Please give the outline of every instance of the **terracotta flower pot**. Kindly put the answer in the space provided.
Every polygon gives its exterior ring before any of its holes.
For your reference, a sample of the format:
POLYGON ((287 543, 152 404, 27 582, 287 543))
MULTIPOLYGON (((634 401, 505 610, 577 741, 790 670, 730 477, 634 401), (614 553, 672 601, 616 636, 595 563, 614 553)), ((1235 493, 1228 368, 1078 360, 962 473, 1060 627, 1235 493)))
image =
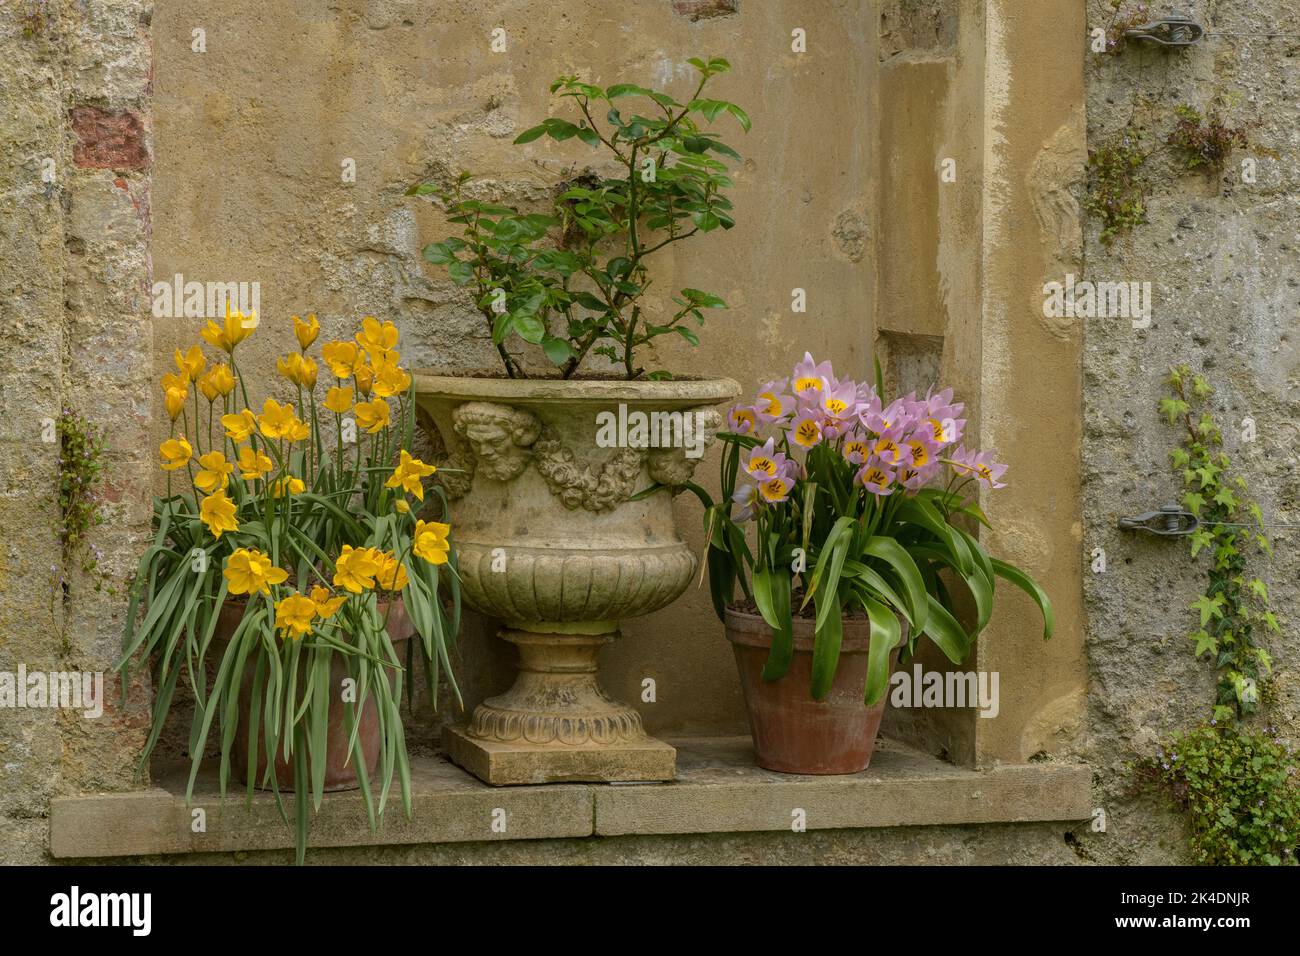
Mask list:
MULTIPOLYGON (((358 789, 360 785, 348 748, 348 734, 341 694, 332 692, 329 704, 326 767, 324 789, 329 792, 358 789)), ((247 733, 254 668, 248 665, 244 671, 238 709, 239 727, 232 742, 231 763, 241 782, 247 783, 249 758, 247 733)), ((361 711, 358 740, 366 760, 368 775, 372 782, 379 762, 381 743, 376 705, 372 692, 361 711)), ((377 606, 381 618, 387 613, 387 630, 399 660, 405 661, 407 641, 415 634, 401 600, 390 602, 380 601, 377 606)), ((240 601, 227 600, 220 613, 209 657, 214 672, 245 611, 246 604, 240 601)), ((276 780, 280 791, 294 791, 293 766, 284 760, 281 751, 276 760, 276 780)), ((338 688, 349 674, 341 655, 336 654, 331 661, 330 686, 338 688)), ((267 756, 260 741, 254 785, 261 789, 266 767, 267 756)))
MULTIPOLYGON (((732 642, 746 702, 757 762, 764 769, 797 774, 852 774, 868 767, 889 694, 871 708, 863 700, 871 628, 866 620, 844 619, 840 658, 830 693, 820 702, 810 697, 814 636, 813 620, 794 619, 794 655, 788 674, 773 682, 764 681, 761 676, 772 642, 773 633, 761 616, 728 609, 725 622, 727 638, 732 642)), ((891 673, 899 655, 897 647, 890 657, 891 673)))

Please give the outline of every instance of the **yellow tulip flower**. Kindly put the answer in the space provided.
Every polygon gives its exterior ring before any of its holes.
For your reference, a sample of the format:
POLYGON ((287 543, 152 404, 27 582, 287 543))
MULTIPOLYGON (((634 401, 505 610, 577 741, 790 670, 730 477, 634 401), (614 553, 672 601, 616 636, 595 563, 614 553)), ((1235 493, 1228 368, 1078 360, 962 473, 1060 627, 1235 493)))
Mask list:
POLYGON ((406 450, 401 449, 399 463, 386 483, 385 487, 396 488, 401 488, 423 502, 424 494, 421 479, 436 473, 436 467, 428 465, 410 455, 406 450))
POLYGON ((332 387, 328 389, 324 404, 325 408, 337 414, 344 414, 352 408, 353 389, 349 387, 332 387))
POLYGON ((238 523, 235 517, 236 507, 234 503, 228 499, 224 488, 204 498, 200 506, 200 518, 215 538, 219 539, 224 532, 238 530, 238 523))
POLYGON ((402 590, 408 585, 409 581, 405 567, 398 560, 393 552, 380 552, 375 556, 378 567, 375 577, 377 585, 384 590, 395 592, 402 590))
POLYGON ((418 520, 413 538, 412 552, 427 562, 438 565, 447 563, 450 546, 448 540, 450 525, 443 523, 418 520))
POLYGON ((308 597, 295 593, 275 603, 276 616, 275 623, 276 628, 285 632, 287 637, 297 640, 312 632, 312 622, 317 612, 316 604, 308 597))
POLYGON ((292 476, 286 476, 280 478, 273 482, 270 488, 270 494, 274 497, 282 497, 286 494, 292 495, 300 493, 305 490, 305 485, 302 479, 292 476))
POLYGON ((320 326, 315 314, 309 314, 305 322, 296 315, 292 316, 295 335, 303 351, 311 346, 319 334, 320 326))
POLYGON ((357 389, 359 393, 362 397, 368 397, 371 393, 374 377, 373 369, 363 364, 358 364, 354 369, 354 373, 357 389))
POLYGON ((315 603, 317 616, 323 619, 331 617, 339 610, 346 600, 346 596, 333 596, 326 588, 319 586, 313 586, 310 592, 310 599, 315 603))
POLYGON ((175 421, 180 415, 184 408, 188 395, 187 391, 179 389, 172 388, 165 391, 164 401, 165 407, 171 421, 175 421))
POLYGON ((267 398, 264 403, 262 414, 258 417, 261 433, 267 438, 276 439, 288 436, 294 429, 297 419, 292 404, 281 405, 274 400, 267 398))
POLYGON ((260 551, 240 548, 235 550, 227 560, 223 575, 228 582, 229 594, 236 595, 256 593, 269 594, 269 585, 283 583, 288 576, 287 571, 274 565, 269 556, 260 551))
POLYGON ((410 514, 410 504, 403 498, 397 498, 394 502, 394 509, 401 514, 410 514))
POLYGON ((184 437, 175 437, 162 442, 160 446, 160 453, 163 459, 161 466, 162 470, 171 471, 178 470, 185 467, 191 459, 192 453, 192 447, 184 437))
POLYGON ((372 317, 365 317, 362 322, 363 330, 356 335, 356 340, 370 355, 373 359, 386 354, 397 346, 399 335, 399 331, 392 322, 386 320, 382 324, 372 317))
POLYGON ((380 567, 373 554, 373 549, 355 549, 349 545, 344 545, 341 553, 335 563, 335 572, 332 583, 353 593, 358 593, 374 587, 374 578, 380 567))
POLYGON ((221 423, 226 431, 227 437, 237 444, 246 441, 257 430, 257 418, 249 409, 245 409, 238 413, 222 415, 221 423))
POLYGON ((206 366, 206 360, 199 346, 193 345, 184 355, 178 347, 174 354, 174 361, 180 373, 184 375, 187 381, 197 381, 206 366))
POLYGON ((358 424, 373 434, 388 426, 391 420, 390 407, 384 399, 377 399, 367 403, 358 403, 354 408, 358 424))
POLYGON ((238 460, 238 466, 241 471, 241 478, 248 480, 261 479, 273 469, 273 463, 269 457, 262 452, 256 451, 250 446, 245 446, 240 449, 238 460))
POLYGON ((313 388, 317 380, 318 368, 315 361, 298 353, 292 353, 277 360, 277 368, 281 375, 290 381, 307 388, 313 388))
POLYGON ((194 482, 195 486, 205 492, 211 492, 219 488, 225 489, 229 475, 233 472, 234 466, 228 462, 223 453, 219 451, 213 451, 201 456, 198 460, 201 470, 195 475, 194 482))
POLYGON ((411 377, 396 364, 386 362, 375 366, 374 381, 373 389, 376 395, 383 397, 390 397, 399 395, 405 392, 411 385, 411 377))
POLYGON ((322 349, 322 355, 324 360, 330 367, 333 374, 340 379, 346 379, 352 376, 354 368, 358 361, 358 348, 354 343, 343 341, 333 341, 325 344, 322 349))

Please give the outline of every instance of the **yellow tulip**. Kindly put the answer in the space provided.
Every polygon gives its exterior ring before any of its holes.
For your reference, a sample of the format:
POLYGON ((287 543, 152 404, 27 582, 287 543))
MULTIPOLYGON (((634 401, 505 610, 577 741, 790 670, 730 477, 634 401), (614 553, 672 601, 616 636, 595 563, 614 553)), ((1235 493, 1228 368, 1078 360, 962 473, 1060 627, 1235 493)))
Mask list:
POLYGON ((358 364, 354 369, 354 373, 357 389, 362 398, 370 396, 374 379, 374 372, 370 367, 363 364, 358 364))
POLYGON ((179 371, 186 377, 187 381, 197 381, 206 366, 206 360, 199 346, 193 345, 184 355, 178 347, 174 354, 174 361, 179 371))
POLYGON ((385 487, 396 488, 401 488, 423 502, 424 494, 421 479, 436 473, 436 467, 428 465, 410 455, 406 450, 401 449, 399 463, 386 483, 385 487))
POLYGON ((198 460, 201 470, 195 475, 194 482, 195 486, 205 492, 211 492, 219 488, 226 488, 228 477, 233 471, 233 466, 226 459, 223 453, 219 451, 213 451, 201 456, 198 460))
POLYGON ((410 504, 403 498, 397 498, 394 502, 394 508, 398 513, 405 514, 409 514, 410 510, 410 504))
POLYGON ((161 385, 164 391, 177 390, 184 392, 188 392, 190 381, 187 375, 183 371, 176 373, 166 373, 161 378, 161 385))
POLYGON ((269 594, 269 585, 283 583, 287 577, 287 571, 274 565, 269 556, 260 551, 240 548, 235 550, 227 560, 223 575, 228 582, 228 592, 233 595, 257 593, 269 594))
POLYGON ((353 374, 353 370, 359 358, 357 346, 351 342, 341 341, 333 341, 325 344, 322 349, 323 358, 330 367, 333 374, 340 379, 347 379, 353 374))
POLYGON ((387 353, 396 347, 399 337, 399 332, 392 322, 386 320, 382 324, 372 317, 365 317, 362 322, 363 330, 356 335, 356 340, 370 355, 374 359, 387 353))
POLYGON ((258 417, 261 433, 267 438, 276 439, 288 436, 294 429, 297 419, 292 404, 281 405, 273 399, 265 399, 262 414, 258 417))
POLYGON ((449 548, 448 536, 451 530, 450 525, 438 522, 428 522, 418 519, 412 543, 412 553, 433 564, 444 564, 448 562, 449 548))
POLYGON ((188 395, 187 391, 173 388, 166 390, 164 398, 165 407, 171 421, 175 421, 180 415, 184 408, 188 395))
POLYGON ((228 300, 225 307, 225 316, 223 324, 219 326, 215 321, 209 320, 207 327, 200 332, 201 337, 210 344, 228 353, 233 353, 235 347, 249 335, 258 323, 256 312, 251 312, 246 315, 237 310, 232 310, 228 300))
POLYGON ((296 315, 292 316, 295 335, 303 351, 311 346, 319 334, 320 326, 315 314, 309 314, 305 322, 296 315))
POLYGON ((200 391, 209 402, 214 402, 216 397, 228 394, 233 390, 235 383, 229 366, 224 365, 215 365, 197 379, 196 385, 200 391))
POLYGON ((192 447, 184 437, 175 437, 162 442, 160 446, 160 453, 163 459, 161 466, 162 470, 171 471, 178 470, 186 466, 192 457, 192 447))
POLYGON ((351 387, 332 387, 328 389, 324 404, 325 408, 337 414, 345 414, 352 406, 353 391, 351 387))
POLYGON ((276 616, 275 625, 277 629, 286 632, 286 636, 296 640, 311 633, 313 620, 317 613, 317 605, 308 597, 295 593, 275 603, 276 616))
POLYGON ((237 444, 246 441, 255 431, 257 427, 257 418, 249 409, 245 409, 238 413, 228 414, 221 416, 221 423, 226 431, 227 437, 237 444))
POLYGON ((411 377, 395 363, 384 362, 375 366, 375 373, 373 389, 376 395, 383 397, 390 397, 402 394, 410 387, 411 377))
POLYGON ((376 554, 376 561, 379 566, 375 576, 377 585, 383 589, 394 592, 402 590, 408 585, 409 581, 406 569, 391 551, 376 554))
POLYGON ((300 493, 305 490, 305 485, 302 479, 292 476, 286 476, 280 478, 273 482, 270 488, 270 494, 274 497, 283 497, 286 493, 291 495, 300 493))
POLYGON ((332 583, 353 593, 358 593, 374 587, 374 578, 379 569, 379 565, 373 554, 373 549, 355 549, 349 545, 344 545, 341 553, 335 563, 335 572, 332 583))
POLYGON ((390 425, 391 413, 390 407, 384 399, 376 399, 367 403, 358 403, 354 408, 358 424, 373 434, 390 425))
POLYGON ((225 532, 238 530, 238 523, 235 517, 236 507, 233 501, 228 500, 224 488, 204 498, 200 506, 200 518, 217 540, 225 532))
POLYGON ((273 469, 273 464, 270 458, 262 452, 256 451, 250 446, 245 446, 240 449, 238 460, 238 466, 241 471, 241 478, 248 480, 254 480, 262 478, 273 469))
POLYGON ((346 600, 346 596, 332 596, 326 588, 319 586, 313 586, 310 592, 310 598, 316 606, 316 615, 323 619, 331 617, 339 610, 346 600))
POLYGON ((292 353, 276 361, 277 367, 281 375, 290 381, 307 388, 313 388, 317 380, 318 369, 315 361, 298 353, 292 353))

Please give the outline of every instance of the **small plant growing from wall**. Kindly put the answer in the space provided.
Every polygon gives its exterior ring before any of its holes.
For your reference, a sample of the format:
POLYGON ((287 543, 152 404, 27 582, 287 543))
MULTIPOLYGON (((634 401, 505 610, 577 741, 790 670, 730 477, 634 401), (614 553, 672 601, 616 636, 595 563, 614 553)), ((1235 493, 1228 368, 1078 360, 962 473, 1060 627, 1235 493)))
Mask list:
POLYGON ((1166 381, 1168 392, 1159 402, 1160 413, 1184 434, 1169 456, 1184 485, 1183 506, 1200 520, 1190 540, 1190 557, 1210 561, 1205 590, 1189 608, 1196 612, 1198 628, 1189 635, 1196 657, 1212 664, 1218 676, 1215 700, 1209 720, 1173 738, 1137 766, 1141 778, 1162 787, 1189 827, 1192 853, 1198 862, 1211 865, 1294 864, 1300 841, 1300 758, 1274 728, 1253 729, 1249 723, 1271 700, 1272 657, 1256 638, 1280 630, 1264 581, 1250 570, 1251 559, 1273 557, 1258 505, 1246 498, 1249 483, 1231 472, 1231 462, 1223 450, 1221 430, 1205 406, 1214 389, 1202 377, 1183 364, 1172 369, 1166 381))
MULTIPOLYGON (((59 477, 60 539, 66 564, 78 562, 81 571, 92 580, 97 591, 105 587, 106 578, 99 568, 97 551, 87 540, 91 529, 102 524, 104 519, 92 490, 108 469, 104 456, 105 440, 104 431, 95 427, 88 419, 65 408, 54 423, 59 444, 59 477)), ((117 593, 110 585, 108 593, 117 593)))
POLYGON ((1189 103, 1176 107, 1177 124, 1166 140, 1167 144, 1179 153, 1186 168, 1190 170, 1202 169, 1207 171, 1216 172, 1222 169, 1234 148, 1245 148, 1249 146, 1248 126, 1230 127, 1217 109, 1211 109, 1204 115, 1189 103))
POLYGON ((1102 225, 1100 240, 1106 247, 1137 226, 1147 222, 1146 198, 1150 190, 1142 171, 1149 154, 1142 147, 1141 130, 1131 127, 1124 131, 1117 141, 1089 151, 1087 166, 1087 192, 1083 204, 1086 212, 1098 218, 1102 225))
POLYGON ((1149 19, 1149 9, 1146 4, 1141 3, 1128 7, 1123 0, 1109 0, 1112 16, 1105 29, 1104 53, 1108 55, 1118 55, 1127 45, 1127 31, 1146 23, 1149 19))

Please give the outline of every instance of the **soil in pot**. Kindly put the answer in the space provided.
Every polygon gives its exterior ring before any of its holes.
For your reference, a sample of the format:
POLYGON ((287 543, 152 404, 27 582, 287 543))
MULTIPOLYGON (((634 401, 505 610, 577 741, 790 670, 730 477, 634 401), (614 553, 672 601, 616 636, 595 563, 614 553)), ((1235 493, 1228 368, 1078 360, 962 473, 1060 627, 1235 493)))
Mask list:
MULTIPOLYGON (((324 789, 331 792, 359 789, 360 783, 348 749, 348 736, 341 693, 331 692, 328 718, 327 749, 324 789)), ((231 764, 240 781, 247 784, 249 759, 247 732, 250 710, 250 694, 255 668, 245 667, 238 709, 239 723, 231 748, 231 764)), ((376 703, 372 694, 362 709, 358 739, 366 759, 367 773, 372 783, 379 763, 381 743, 376 703)), ((208 656, 210 669, 214 671, 246 608, 246 602, 229 600, 223 606, 208 656)), ((387 630, 399 660, 406 661, 407 643, 415 632, 399 599, 393 603, 380 602, 377 609, 382 618, 387 613, 387 630)), ((276 782, 281 791, 294 792, 294 775, 292 765, 284 760, 281 751, 276 760, 276 782)), ((339 654, 331 660, 331 687, 342 688, 342 682, 348 675, 347 666, 339 654)), ((270 789, 269 782, 264 786, 267 757, 259 742, 258 762, 254 784, 260 789, 270 789)))
MULTIPOLYGON (((773 682, 764 681, 761 675, 771 647, 773 632, 760 615, 739 609, 726 610, 726 633, 733 646, 745 698, 757 762, 764 769, 796 774, 852 774, 868 768, 889 694, 868 708, 863 699, 871 628, 866 618, 845 618, 839 664, 829 693, 823 700, 813 700, 810 694, 815 622, 810 618, 794 618, 794 655, 788 674, 773 682)), ((890 671, 896 665, 899 649, 895 648, 890 657, 890 671)))

